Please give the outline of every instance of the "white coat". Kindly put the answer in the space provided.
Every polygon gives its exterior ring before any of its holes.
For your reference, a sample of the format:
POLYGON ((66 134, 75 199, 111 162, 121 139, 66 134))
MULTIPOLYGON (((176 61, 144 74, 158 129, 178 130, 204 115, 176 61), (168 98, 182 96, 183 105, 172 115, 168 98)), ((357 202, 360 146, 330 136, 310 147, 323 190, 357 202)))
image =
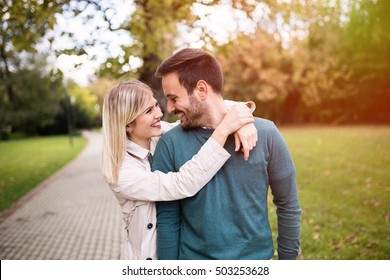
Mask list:
MULTIPOLYGON (((125 226, 124 231, 125 238, 121 251, 121 259, 136 259, 140 260, 153 259, 157 259, 156 248, 156 210, 154 201, 163 201, 176 200, 195 195, 218 171, 224 164, 231 155, 211 137, 202 147, 200 151, 189 161, 180 168, 179 172, 166 174, 158 171, 152 173, 148 158, 149 151, 128 140, 126 149, 127 153, 123 161, 119 174, 118 184, 109 184, 119 202, 122 212, 125 226)), ((158 139, 154 139, 152 144, 151 151, 153 154, 155 146, 158 139)), ((170 124, 164 123, 165 129, 170 124)))

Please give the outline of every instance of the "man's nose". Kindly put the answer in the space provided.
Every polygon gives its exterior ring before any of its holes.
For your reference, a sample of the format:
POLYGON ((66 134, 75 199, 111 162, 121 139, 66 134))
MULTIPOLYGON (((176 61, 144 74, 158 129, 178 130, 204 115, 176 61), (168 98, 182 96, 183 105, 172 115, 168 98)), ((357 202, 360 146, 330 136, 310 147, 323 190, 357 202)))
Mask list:
POLYGON ((171 101, 167 101, 167 110, 169 114, 173 114, 173 113, 175 109, 175 108, 172 103, 171 101))

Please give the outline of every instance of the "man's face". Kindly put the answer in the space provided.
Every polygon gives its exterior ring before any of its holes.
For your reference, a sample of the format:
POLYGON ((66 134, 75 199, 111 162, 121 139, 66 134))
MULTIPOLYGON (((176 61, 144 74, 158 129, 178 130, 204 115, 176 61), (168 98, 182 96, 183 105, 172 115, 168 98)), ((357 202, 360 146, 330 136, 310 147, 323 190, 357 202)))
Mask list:
POLYGON ((167 109, 170 114, 174 114, 178 116, 180 120, 180 125, 185 129, 191 128, 198 127, 202 126, 201 120, 203 113, 203 108, 202 104, 195 95, 188 95, 187 91, 179 82, 178 77, 176 73, 170 73, 162 78, 162 84, 164 93, 167 98, 167 109))

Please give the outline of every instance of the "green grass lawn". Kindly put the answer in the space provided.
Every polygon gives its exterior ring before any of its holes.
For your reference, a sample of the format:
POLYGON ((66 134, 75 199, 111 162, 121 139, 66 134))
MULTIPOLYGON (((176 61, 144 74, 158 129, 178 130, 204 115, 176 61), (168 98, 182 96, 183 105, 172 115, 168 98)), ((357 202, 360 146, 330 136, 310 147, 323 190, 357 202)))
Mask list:
MULTIPOLYGON (((300 259, 390 259, 390 127, 336 127, 316 128, 310 127, 300 128, 281 128, 282 133, 288 145, 297 169, 297 182, 302 211, 301 234, 301 252, 300 259)), ((271 225, 276 229, 275 208, 272 204, 270 208, 271 225)))
MULTIPOLYGON (((301 253, 298 259, 390 259, 390 127, 312 127, 280 128, 288 145, 297 169, 298 188, 302 210, 301 237, 301 253)), ((75 138, 73 148, 69 147, 68 138, 64 136, 25 139, 0 142, 0 210, 9 207, 13 201, 31 189, 77 155, 88 141, 83 138, 75 138)), ((270 220, 276 236, 276 227, 275 208, 270 197, 270 220)))
POLYGON ((58 170, 75 157, 86 146, 87 139, 80 137, 73 137, 73 146, 69 146, 69 138, 66 136, 53 136, 49 137, 38 137, 14 140, 6 141, 0 141, 0 211, 10 207, 12 203, 32 189, 45 179, 58 170))

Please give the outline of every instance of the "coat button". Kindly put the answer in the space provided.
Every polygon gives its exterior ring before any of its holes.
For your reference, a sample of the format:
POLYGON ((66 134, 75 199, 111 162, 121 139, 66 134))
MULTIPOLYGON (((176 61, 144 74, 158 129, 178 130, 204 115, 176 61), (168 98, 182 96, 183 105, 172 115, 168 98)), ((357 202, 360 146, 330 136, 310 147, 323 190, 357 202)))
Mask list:
POLYGON ((148 225, 147 223, 147 228, 150 229, 154 226, 152 225, 154 224, 150 223, 148 225))
POLYGON ((152 260, 152 258, 148 258, 145 260, 152 260))

